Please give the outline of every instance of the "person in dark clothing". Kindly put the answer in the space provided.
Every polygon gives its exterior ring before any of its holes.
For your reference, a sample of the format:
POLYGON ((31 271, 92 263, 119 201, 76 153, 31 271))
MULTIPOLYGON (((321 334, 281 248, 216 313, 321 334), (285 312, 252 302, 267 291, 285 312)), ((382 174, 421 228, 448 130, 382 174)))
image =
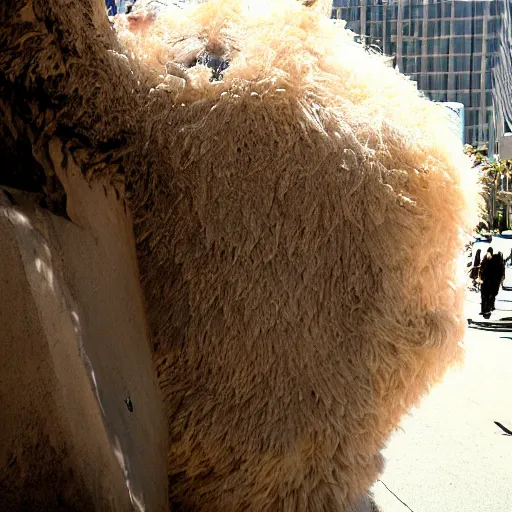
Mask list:
POLYGON ((480 266, 481 292, 481 313, 485 318, 489 318, 491 313, 495 308, 495 299, 498 293, 505 274, 505 267, 502 253, 493 254, 492 248, 489 248, 480 266))
POLYGON ((481 281, 481 285, 480 289, 481 295, 481 310, 480 314, 489 319, 491 312, 491 301, 494 288, 492 284, 492 263, 493 251, 492 247, 489 247, 480 265, 479 277, 481 281))
POLYGON ((505 276, 505 265, 502 252, 499 252, 493 256, 491 260, 492 268, 491 283, 492 281, 492 291, 490 307, 491 311, 495 310, 495 299, 498 293, 505 276))
POLYGON ((479 275, 480 266, 481 260, 481 249, 477 249, 474 260, 473 265, 469 272, 469 275, 472 280, 473 289, 477 291, 477 282, 479 275))
POLYGON ((107 14, 110 16, 115 16, 117 13, 117 6, 115 0, 106 0, 105 2, 107 10, 107 14))
POLYGON ((505 260, 505 264, 512 265, 512 248, 510 254, 505 260))

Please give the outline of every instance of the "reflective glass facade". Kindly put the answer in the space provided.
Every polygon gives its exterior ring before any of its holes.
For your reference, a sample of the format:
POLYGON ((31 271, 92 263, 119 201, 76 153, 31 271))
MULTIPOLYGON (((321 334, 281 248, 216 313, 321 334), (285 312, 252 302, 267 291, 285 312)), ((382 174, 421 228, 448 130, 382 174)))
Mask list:
POLYGON ((411 77, 426 96, 435 101, 461 102, 465 107, 465 141, 474 145, 487 143, 494 138, 493 110, 496 102, 493 98, 493 70, 500 64, 500 47, 503 31, 504 14, 512 0, 333 0, 333 18, 347 20, 347 27, 364 38, 367 44, 378 45, 386 55, 396 55, 396 64, 400 71, 411 77))

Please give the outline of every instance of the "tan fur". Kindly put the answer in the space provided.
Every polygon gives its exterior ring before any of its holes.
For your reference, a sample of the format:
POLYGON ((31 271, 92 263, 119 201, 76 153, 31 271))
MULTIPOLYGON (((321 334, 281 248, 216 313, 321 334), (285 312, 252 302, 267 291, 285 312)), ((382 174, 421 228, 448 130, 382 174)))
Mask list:
POLYGON ((8 54, 17 58, 0 60, 2 78, 28 84, 13 104, 11 118, 27 124, 37 144, 56 132, 90 178, 92 171, 125 176, 135 221, 140 269, 153 338, 155 366, 169 417, 169 484, 172 509, 210 512, 253 511, 346 511, 375 480, 381 468, 380 451, 402 416, 461 354, 463 289, 456 279, 456 260, 462 248, 462 229, 470 224, 469 205, 472 198, 468 163, 446 129, 441 108, 420 97, 411 83, 353 44, 347 34, 323 15, 325 2, 315 2, 312 9, 292 0, 257 1, 213 0, 196 8, 171 8, 154 18, 116 18, 116 31, 126 56, 98 16, 100 0, 85 0, 68 10, 61 0, 15 0, 39 7, 22 11, 29 21, 11 15, 8 54), (221 82, 210 82, 211 70, 203 66, 186 67, 204 50, 231 61, 221 82), (24 101, 37 113, 59 94, 69 99, 59 116, 30 115, 24 101), (69 28, 69 33, 50 32, 39 19, 50 19, 69 28), (50 79, 34 92, 33 78, 43 71, 50 79))
POLYGON ((181 89, 163 87, 153 92, 143 146, 148 148, 134 164, 133 188, 140 265, 154 337, 156 366, 170 420, 169 477, 171 500, 180 510, 229 511, 342 511, 375 481, 381 469, 380 450, 406 410, 461 356, 457 342, 463 338, 462 288, 453 282, 468 208, 460 174, 469 166, 444 126, 440 108, 419 97, 412 84, 351 43, 347 35, 320 14, 292 1, 274 2, 260 18, 236 2, 210 2, 198 9, 171 10, 160 15, 142 39, 125 29, 122 20, 117 23, 121 40, 155 72, 163 73, 166 60, 184 64, 203 49, 217 52, 231 62, 222 82, 209 82, 210 70, 201 65, 188 70, 181 89))

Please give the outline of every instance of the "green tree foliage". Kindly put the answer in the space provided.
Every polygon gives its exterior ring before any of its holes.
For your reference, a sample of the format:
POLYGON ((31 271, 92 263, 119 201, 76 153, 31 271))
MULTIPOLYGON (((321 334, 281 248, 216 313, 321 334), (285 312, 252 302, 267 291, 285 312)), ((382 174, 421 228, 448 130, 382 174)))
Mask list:
POLYGON ((496 205, 497 200, 503 204, 503 213, 499 222, 500 230, 508 229, 505 203, 501 200, 497 199, 496 195, 503 177, 511 178, 512 174, 512 159, 503 160, 498 157, 493 159, 489 158, 488 147, 484 146, 476 148, 466 144, 464 150, 473 160, 474 167, 479 167, 479 180, 482 185, 482 195, 485 201, 486 209, 483 216, 489 220, 489 227, 493 229, 498 213, 496 205))

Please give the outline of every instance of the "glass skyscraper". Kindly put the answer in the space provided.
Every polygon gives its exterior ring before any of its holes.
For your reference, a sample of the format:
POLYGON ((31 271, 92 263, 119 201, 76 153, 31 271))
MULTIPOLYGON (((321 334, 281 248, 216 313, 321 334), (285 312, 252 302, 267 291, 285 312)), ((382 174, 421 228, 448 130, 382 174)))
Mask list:
POLYGON ((416 81, 419 89, 432 100, 446 102, 461 102, 465 107, 465 142, 475 145, 493 143, 495 123, 493 116, 500 98, 493 98, 493 71, 499 63, 500 53, 500 36, 503 32, 504 13, 510 11, 509 0, 333 0, 333 18, 347 20, 347 27, 363 38, 367 44, 376 45, 387 55, 395 55, 398 69, 416 81))

